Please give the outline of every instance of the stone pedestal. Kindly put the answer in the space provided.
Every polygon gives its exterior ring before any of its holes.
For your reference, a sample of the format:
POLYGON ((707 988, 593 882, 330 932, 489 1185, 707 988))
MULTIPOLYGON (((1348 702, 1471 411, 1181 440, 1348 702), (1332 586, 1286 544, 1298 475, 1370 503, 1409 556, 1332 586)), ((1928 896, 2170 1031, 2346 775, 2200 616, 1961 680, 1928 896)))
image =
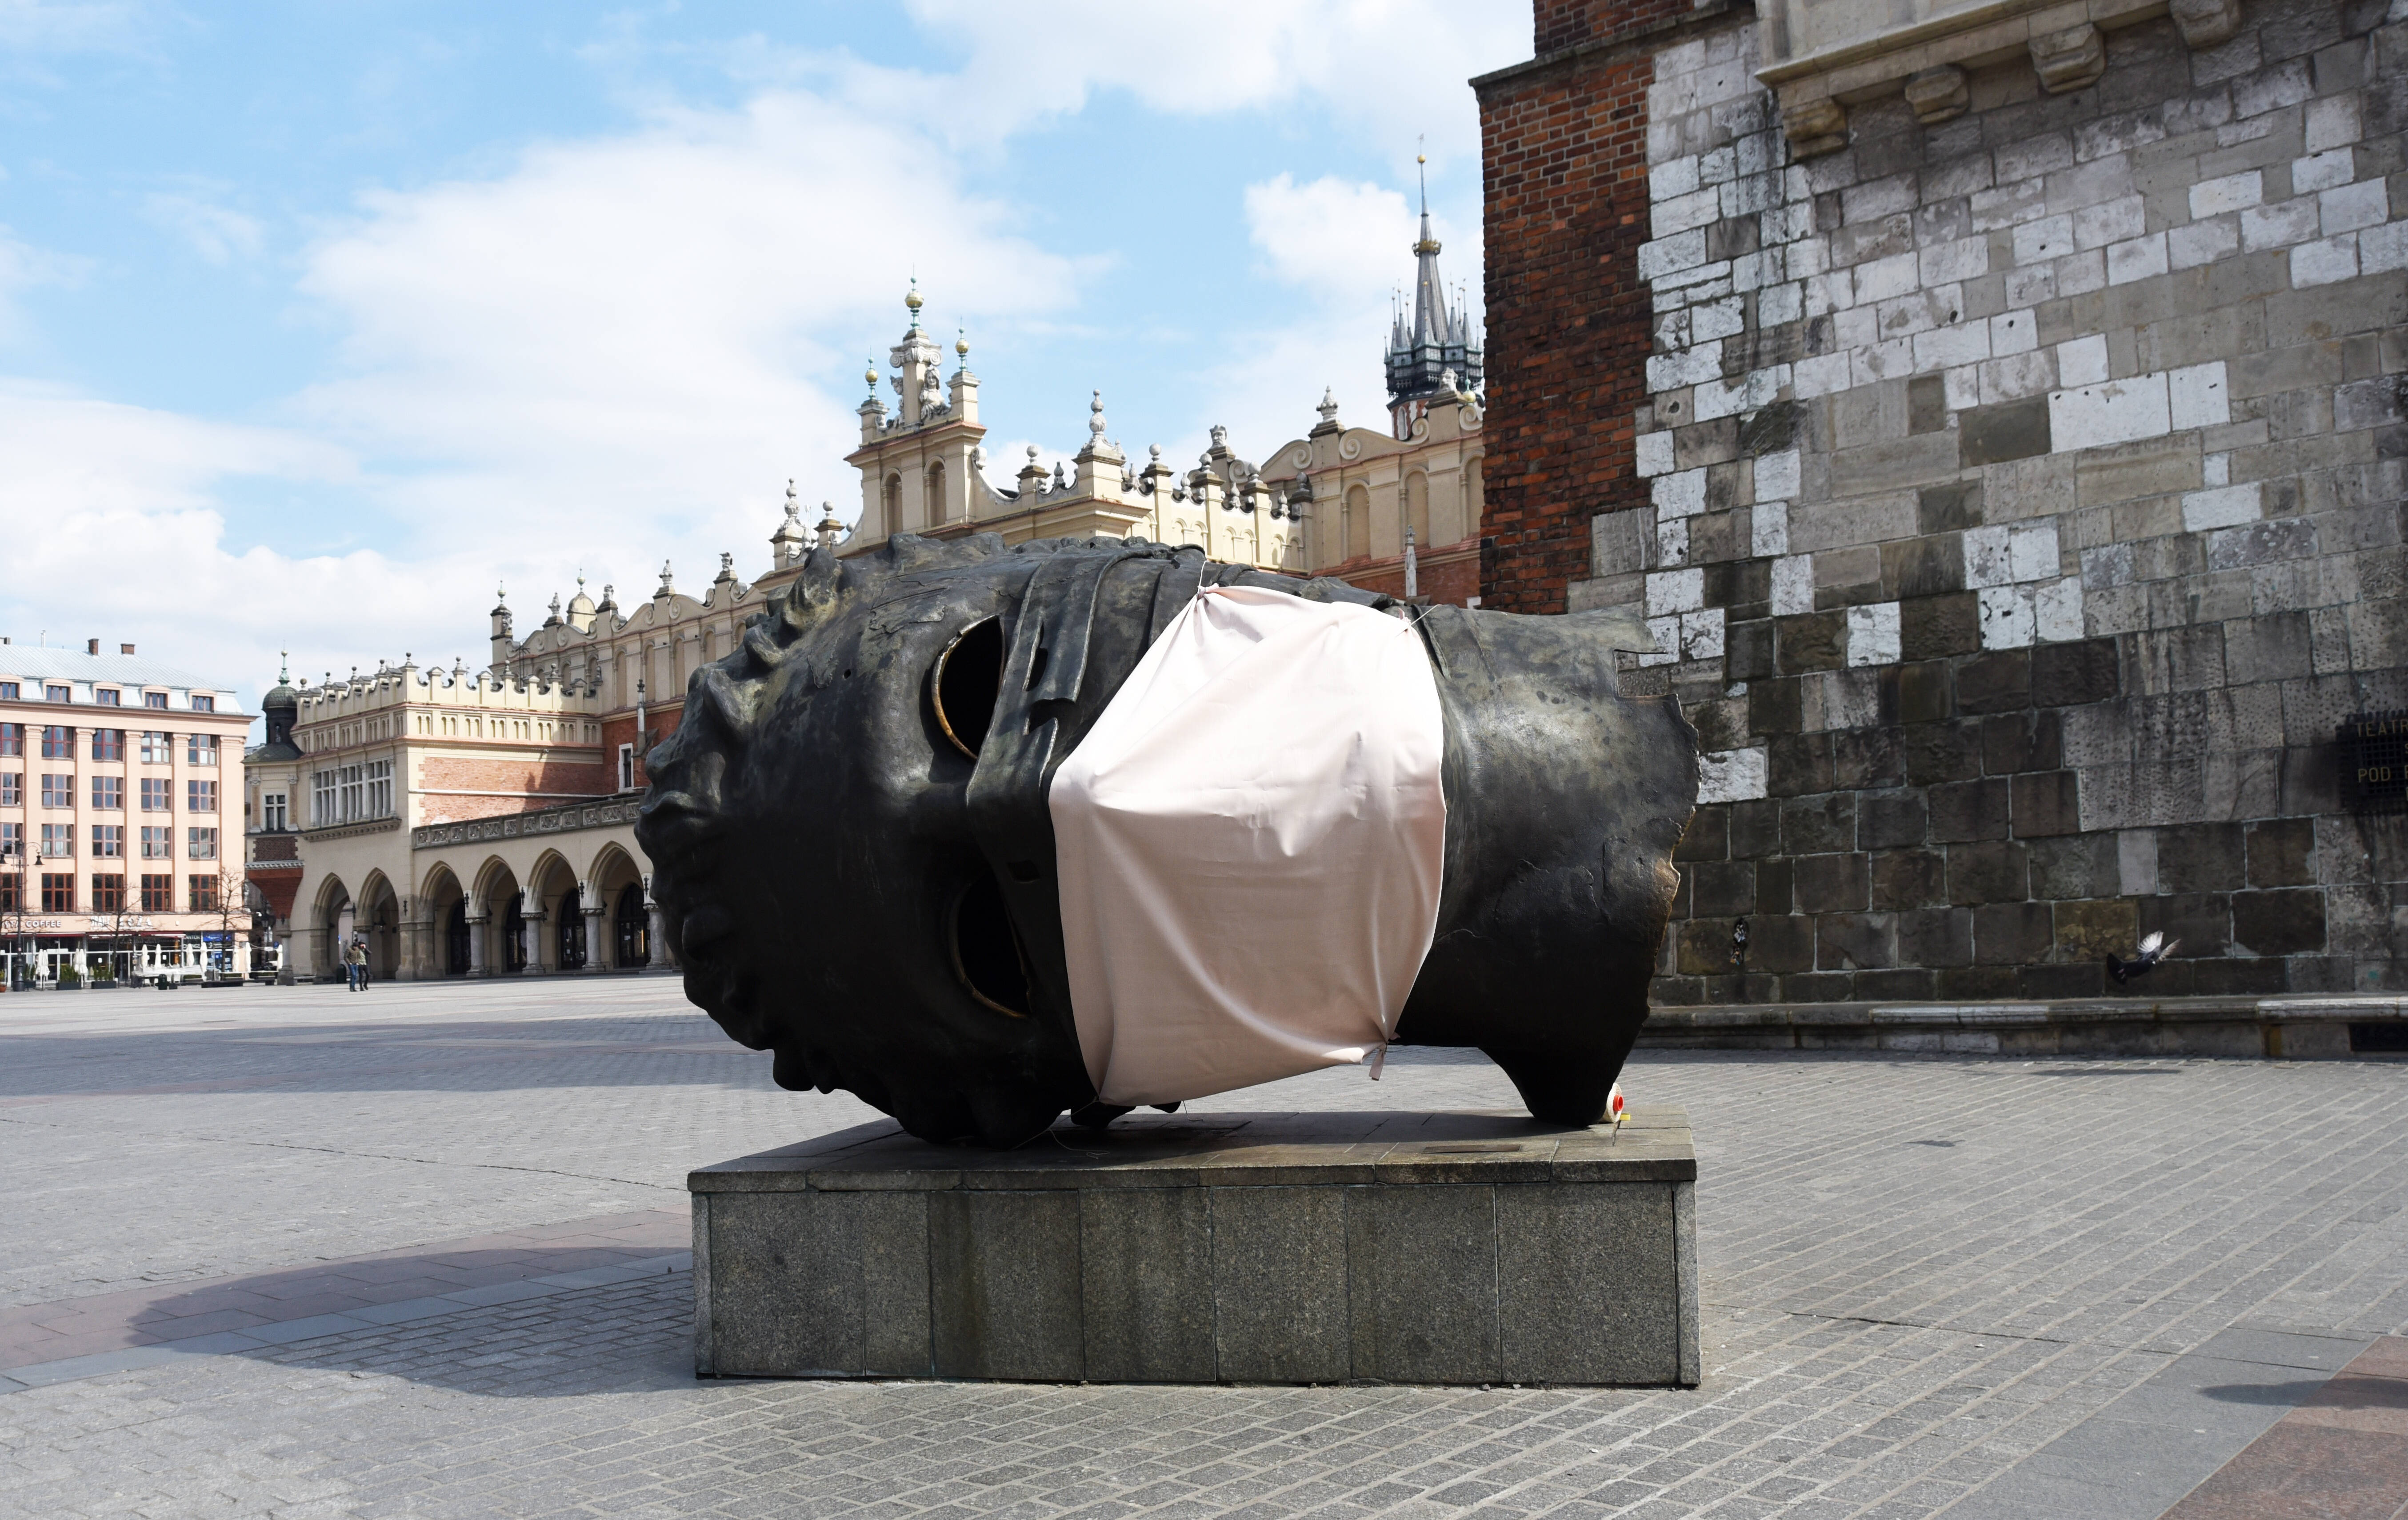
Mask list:
POLYGON ((698 1375, 952 1378, 1062 1382, 1696 1384, 1699 1378, 1693 1146, 1681 1111, 1640 1108, 1624 1126, 1562 1129, 1513 1113, 1152 1114, 1123 1119, 1099 1136, 1065 1125, 1015 1152, 993 1153, 929 1145, 884 1122, 692 1172, 698 1375))

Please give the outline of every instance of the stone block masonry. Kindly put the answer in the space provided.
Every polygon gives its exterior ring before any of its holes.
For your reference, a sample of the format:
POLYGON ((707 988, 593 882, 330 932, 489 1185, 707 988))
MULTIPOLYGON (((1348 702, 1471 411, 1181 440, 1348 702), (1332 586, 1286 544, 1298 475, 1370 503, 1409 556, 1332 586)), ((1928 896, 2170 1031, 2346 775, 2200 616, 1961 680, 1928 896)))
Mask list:
POLYGON ((984 1153, 928 1144, 878 1123, 693 1172, 696 1362, 702 1376, 929 1377, 1044 1382, 1697 1385, 1701 1374, 1691 1140, 1679 1110, 1648 1109, 1615 1126, 1555 1130, 1508 1113, 1353 1112, 1143 1116, 1096 1133, 1060 1130, 1019 1151, 984 1153))
POLYGON ((2244 0, 2229 38, 2196 47, 2163 15, 2101 33, 2103 76, 2056 94, 2021 53, 1963 67, 1964 108, 1926 121, 1904 92, 1846 100, 1842 147, 1802 158, 1757 70, 1757 23, 1744 15, 1639 16, 1480 84, 1489 145, 1492 498, 1507 496, 1485 603, 1527 609, 1632 605, 1650 617, 1660 651, 1627 672, 1633 684, 1679 694, 1709 754, 1657 1000, 1684 1004, 2095 997, 2114 991, 2103 962, 2157 930, 2182 941, 2145 986, 2155 996, 2396 991, 2408 969, 2408 822, 2346 813, 2335 731, 2351 713, 2408 708, 2408 0, 2244 0), (1626 249, 1596 208, 1628 205, 1618 153, 1634 137, 1646 154, 1646 237, 1626 249), (1644 284, 1645 344, 1627 345, 1625 280, 1644 284), (1641 80, 1641 110, 1596 129, 1599 104, 1641 80), (1586 570, 1564 571, 1578 523, 1588 523, 1586 570))

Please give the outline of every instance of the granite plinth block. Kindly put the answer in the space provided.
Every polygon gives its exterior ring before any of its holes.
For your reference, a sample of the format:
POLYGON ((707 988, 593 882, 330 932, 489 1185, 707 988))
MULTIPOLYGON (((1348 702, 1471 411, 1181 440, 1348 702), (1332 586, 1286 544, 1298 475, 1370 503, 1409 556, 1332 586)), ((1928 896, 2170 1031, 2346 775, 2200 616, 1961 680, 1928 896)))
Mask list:
POLYGON ((1011 1153, 961 1150, 921 1142, 884 1122, 692 1172, 698 1375, 752 1377, 924 1377, 1042 1382, 1523 1384, 1695 1386, 1699 1377, 1693 1146, 1680 1110, 1638 1108, 1624 1125, 1566 1129, 1509 1112, 1148 1115, 1123 1119, 1099 1135, 1065 1126, 1011 1153))

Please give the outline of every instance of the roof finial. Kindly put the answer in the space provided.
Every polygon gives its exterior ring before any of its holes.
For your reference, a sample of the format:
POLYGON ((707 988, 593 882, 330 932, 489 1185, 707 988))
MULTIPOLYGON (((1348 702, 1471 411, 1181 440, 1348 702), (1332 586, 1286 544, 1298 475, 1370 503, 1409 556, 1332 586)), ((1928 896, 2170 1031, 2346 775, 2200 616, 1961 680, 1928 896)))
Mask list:
POLYGON ((910 329, 916 332, 919 327, 919 314, 924 303, 916 289, 916 274, 910 278, 910 285, 904 301, 910 317, 910 329))
POLYGON ((1416 162, 1418 168, 1420 186, 1421 208, 1423 216, 1426 219, 1427 211, 1426 179, 1426 153, 1417 151, 1426 145, 1426 136, 1417 136, 1417 150, 1416 162))
POLYGON ((873 356, 867 364, 864 375, 870 397, 875 398, 878 380, 877 363, 873 356))
POLYGON ((1107 424, 1099 390, 1095 390, 1091 403, 1091 417, 1088 424, 1092 438, 1101 442, 1107 424))
POLYGON ((966 337, 966 328, 957 327, 957 340, 954 348, 960 366, 966 368, 968 355, 969 349, 966 337))
POLYGON ((280 675, 279 685, 289 684, 289 651, 280 651, 280 675))

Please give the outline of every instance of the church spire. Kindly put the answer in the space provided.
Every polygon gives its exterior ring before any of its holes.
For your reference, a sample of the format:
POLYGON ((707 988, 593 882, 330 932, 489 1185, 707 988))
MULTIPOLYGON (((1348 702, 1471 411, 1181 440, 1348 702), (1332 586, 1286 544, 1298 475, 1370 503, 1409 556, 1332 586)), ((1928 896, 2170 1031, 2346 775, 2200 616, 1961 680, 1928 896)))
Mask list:
POLYGON ((1450 303, 1437 263, 1442 246, 1434 235, 1426 197, 1426 155, 1417 154, 1421 197, 1419 236, 1412 247, 1417 265, 1410 328, 1400 303, 1392 328, 1386 364, 1391 411, 1398 437, 1407 437, 1412 421, 1431 399, 1461 390, 1476 390, 1482 382, 1482 348, 1472 337, 1468 310, 1458 312, 1450 303))

